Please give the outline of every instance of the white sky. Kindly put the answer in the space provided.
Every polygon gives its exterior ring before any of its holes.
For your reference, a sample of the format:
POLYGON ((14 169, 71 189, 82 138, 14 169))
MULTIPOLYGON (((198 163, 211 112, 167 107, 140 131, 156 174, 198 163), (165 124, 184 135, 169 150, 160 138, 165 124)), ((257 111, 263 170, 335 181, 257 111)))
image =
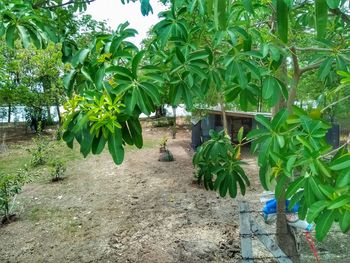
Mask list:
POLYGON ((88 5, 87 14, 90 14, 95 20, 100 21, 106 20, 108 25, 110 26, 112 30, 115 30, 119 24, 127 21, 131 24, 128 26, 137 30, 139 34, 133 39, 128 40, 139 46, 140 42, 147 36, 147 33, 152 25, 156 24, 159 20, 158 13, 165 10, 165 6, 155 0, 151 2, 153 10, 153 14, 150 13, 148 16, 142 16, 140 6, 140 2, 138 1, 135 3, 131 2, 128 4, 123 5, 120 0, 97 0, 88 5))

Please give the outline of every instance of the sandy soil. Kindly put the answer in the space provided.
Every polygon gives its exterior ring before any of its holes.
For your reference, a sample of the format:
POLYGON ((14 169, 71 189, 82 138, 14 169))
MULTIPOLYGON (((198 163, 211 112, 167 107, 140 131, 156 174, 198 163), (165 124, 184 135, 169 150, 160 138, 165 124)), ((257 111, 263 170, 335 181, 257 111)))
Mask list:
MULTIPOLYGON (((22 208, 19 220, 0 229, 0 262, 234 262, 240 258, 238 214, 235 200, 217 198, 215 193, 207 191, 193 183, 193 167, 191 161, 191 152, 189 148, 189 134, 183 131, 176 140, 170 140, 169 147, 176 160, 170 163, 158 162, 159 153, 157 145, 140 150, 130 149, 122 166, 116 167, 107 153, 72 163, 67 173, 67 179, 59 183, 33 184, 27 185, 18 199, 18 207, 22 208)), ((146 141, 160 141, 165 131, 146 133, 146 141)))
MULTIPOLYGON (((244 197, 240 197, 235 200, 218 198, 216 193, 207 191, 193 182, 194 171, 191 160, 192 153, 189 147, 190 132, 182 130, 175 140, 170 139, 168 145, 175 158, 174 162, 158 162, 159 153, 158 144, 163 136, 170 133, 165 129, 152 130, 148 127, 145 131, 145 146, 143 150, 128 149, 125 161, 121 166, 115 166, 108 153, 72 162, 67 172, 67 178, 59 183, 39 182, 26 185, 23 192, 17 199, 18 220, 0 228, 0 262, 150 262, 240 262, 239 215, 237 202, 244 197)), ((256 161, 250 157, 247 161, 246 169, 252 181, 252 185, 244 199, 251 202, 253 210, 260 210, 262 205, 258 201, 258 197, 262 190, 258 183, 256 161)), ((253 242, 256 255, 266 256, 263 248, 255 238, 253 242)), ((328 262, 343 262, 338 260, 332 261, 333 257, 328 258, 328 262)), ((275 262, 270 259, 256 262, 275 262)), ((257 212, 254 216, 261 221, 257 212)))

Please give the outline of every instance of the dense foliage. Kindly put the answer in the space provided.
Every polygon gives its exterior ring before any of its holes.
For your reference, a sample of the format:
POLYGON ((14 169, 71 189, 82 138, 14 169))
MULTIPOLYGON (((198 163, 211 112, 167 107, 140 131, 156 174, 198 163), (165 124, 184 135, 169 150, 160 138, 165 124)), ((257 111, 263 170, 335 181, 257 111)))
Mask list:
MULTIPOLYGON (((315 1, 279 0, 270 1, 182 0, 170 1, 169 10, 160 14, 161 20, 152 30, 150 39, 144 49, 140 50, 127 40, 137 33, 126 24, 121 25, 115 32, 99 34, 86 46, 79 49, 60 18, 57 23, 51 23, 61 14, 71 21, 74 10, 85 9, 88 1, 76 3, 72 1, 16 1, 3 1, 0 5, 1 26, 0 35, 4 37, 8 46, 13 47, 16 39, 20 39, 25 48, 32 42, 37 48, 45 48, 50 40, 62 43, 63 62, 67 62, 69 71, 63 79, 65 90, 71 100, 67 102, 63 137, 71 148, 76 138, 84 155, 101 153, 106 144, 116 164, 121 164, 124 158, 124 144, 130 144, 142 148, 142 133, 138 118, 141 113, 148 115, 160 104, 163 94, 174 107, 183 101, 190 110, 197 103, 219 103, 224 111, 226 103, 234 103, 247 110, 250 105, 269 108, 274 107, 274 112, 278 112, 278 108, 285 107, 270 121, 260 116, 256 119, 263 126, 249 135, 259 148, 259 162, 262 185, 268 189, 273 180, 277 180, 276 192, 301 202, 300 216, 317 222, 317 237, 322 240, 334 221, 338 222, 345 233, 348 229, 350 184, 349 179, 350 158, 345 146, 337 150, 337 154, 328 161, 325 157, 331 156, 333 152, 323 138, 329 126, 322 119, 328 106, 317 109, 312 115, 293 106, 300 82, 304 74, 317 71, 316 78, 323 86, 320 91, 326 95, 345 92, 347 85, 336 88, 339 81, 336 70, 347 79, 349 70, 350 52, 349 48, 350 34, 349 3, 344 0, 315 1), (290 185, 285 192, 285 184, 290 185)), ((209 188, 216 189, 224 196, 228 191, 234 198, 239 182, 242 192, 247 181, 236 159, 235 150, 223 134, 214 136, 200 151, 194 161, 209 188)), ((149 1, 141 1, 142 13, 146 14, 152 11, 149 1)), ((338 100, 333 96, 330 105, 335 105, 338 100)))

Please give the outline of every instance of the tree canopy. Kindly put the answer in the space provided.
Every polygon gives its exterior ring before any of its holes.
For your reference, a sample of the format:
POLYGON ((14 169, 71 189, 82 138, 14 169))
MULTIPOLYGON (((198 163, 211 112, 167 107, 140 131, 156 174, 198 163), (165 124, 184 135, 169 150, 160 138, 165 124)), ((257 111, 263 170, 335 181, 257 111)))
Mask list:
MULTIPOLYGON (((138 32, 128 27, 128 23, 122 24, 113 32, 96 33, 91 41, 79 47, 72 36, 70 22, 76 10, 84 11, 89 1, 5 1, 0 4, 0 36, 4 37, 9 47, 14 47, 17 38, 26 49, 31 43, 37 48, 47 48, 49 41, 62 44, 62 60, 66 63, 67 73, 63 78, 64 89, 70 99, 65 105, 64 139, 71 148, 75 139, 80 145, 82 155, 100 154, 106 145, 116 164, 122 164, 124 157, 124 148, 126 144, 142 147, 142 131, 138 116, 142 113, 148 115, 160 105, 162 96, 167 96, 169 102, 175 106, 183 102, 191 110, 197 103, 206 103, 210 99, 224 107, 229 103, 235 103, 243 109, 248 109, 249 105, 260 105, 274 110, 274 117, 270 120, 262 116, 256 117, 261 126, 248 135, 259 155, 260 178, 264 189, 275 189, 276 195, 292 199, 292 203, 301 202, 299 217, 316 222, 317 238, 323 239, 333 223, 338 222, 343 232, 350 230, 350 155, 345 145, 333 151, 324 138, 330 126, 323 118, 328 107, 322 104, 310 113, 293 105, 298 97, 299 84, 305 85, 304 75, 312 74, 312 85, 321 85, 315 93, 332 94, 348 94, 347 88, 350 56, 350 18, 348 1, 342 0, 294 0, 253 1, 239 0, 177 0, 170 1, 168 10, 159 14, 162 20, 152 28, 149 39, 141 50, 128 40, 138 32), (344 85, 338 86, 341 78, 344 85)), ((222 165, 222 159, 236 158, 236 150, 228 146, 225 136, 213 134, 213 138, 198 153, 203 154, 194 161, 201 165, 209 161, 213 162, 200 170, 206 185, 224 195, 236 196, 238 182, 242 191, 248 183, 239 162, 234 159, 222 165)), ((141 11, 143 16, 152 11, 149 1, 141 0, 141 11)), ((336 97, 330 97, 334 105, 338 101, 336 97)))

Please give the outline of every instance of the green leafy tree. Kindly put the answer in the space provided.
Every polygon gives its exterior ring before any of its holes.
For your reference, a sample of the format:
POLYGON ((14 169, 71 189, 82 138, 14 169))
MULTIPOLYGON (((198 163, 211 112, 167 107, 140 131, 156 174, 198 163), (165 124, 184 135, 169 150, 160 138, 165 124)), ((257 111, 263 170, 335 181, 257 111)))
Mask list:
MULTIPOLYGON (((318 79, 325 84, 336 81, 335 70, 349 71, 349 10, 347 1, 294 1, 278 0, 272 1, 178 0, 171 1, 169 10, 160 14, 162 19, 154 28, 155 44, 158 48, 159 64, 153 65, 146 55, 148 49, 140 51, 126 39, 137 33, 123 24, 113 33, 97 35, 89 46, 76 51, 77 46, 66 36, 62 40, 64 62, 70 62, 71 71, 62 79, 67 93, 72 98, 66 106, 67 110, 64 138, 70 146, 77 140, 85 157, 90 152, 98 155, 107 143, 110 152, 116 164, 123 162, 125 143, 142 147, 142 135, 138 117, 140 113, 150 114, 160 103, 160 95, 165 82, 169 91, 169 100, 173 106, 184 101, 188 108, 193 108, 194 98, 204 101, 210 91, 215 91, 221 104, 239 101, 241 109, 247 109, 249 104, 273 108, 274 117, 270 120, 258 117, 262 127, 248 135, 253 140, 259 153, 258 161, 262 185, 266 188, 276 180, 275 192, 279 200, 278 205, 277 235, 280 247, 297 262, 293 238, 289 238, 285 215, 285 198, 291 197, 301 203, 300 217, 317 221, 317 237, 322 240, 334 222, 338 222, 344 232, 348 231, 349 192, 348 170, 350 166, 349 155, 344 146, 337 150, 329 162, 324 158, 334 153, 327 145, 323 138, 328 126, 321 118, 323 109, 319 109, 311 116, 306 112, 293 106, 300 81, 307 72, 318 71, 318 79)), ((225 162, 211 163, 206 168, 203 161, 195 161, 202 171, 219 165, 216 176, 203 176, 206 185, 216 185, 223 196, 228 191, 233 197, 237 187, 237 180, 232 179, 239 170, 234 148, 227 146, 228 140, 216 134, 201 153, 206 156, 227 151, 227 155, 220 154, 225 162), (229 170, 236 172, 227 176, 229 170)), ((80 7, 70 1, 48 1, 40 4, 29 3, 23 7, 13 6, 6 2, 0 8, 2 17, 7 19, 3 26, 8 45, 12 46, 14 39, 20 38, 24 46, 29 42, 17 25, 25 26, 20 18, 17 9, 30 13, 39 8, 38 20, 50 19, 51 9, 59 10, 80 7), (7 15, 9 10, 13 11, 14 16, 7 15)), ((42 32, 39 39, 55 39, 48 28, 38 26, 35 32, 42 32)), ((141 1, 142 14, 153 12, 149 1, 141 1)))

